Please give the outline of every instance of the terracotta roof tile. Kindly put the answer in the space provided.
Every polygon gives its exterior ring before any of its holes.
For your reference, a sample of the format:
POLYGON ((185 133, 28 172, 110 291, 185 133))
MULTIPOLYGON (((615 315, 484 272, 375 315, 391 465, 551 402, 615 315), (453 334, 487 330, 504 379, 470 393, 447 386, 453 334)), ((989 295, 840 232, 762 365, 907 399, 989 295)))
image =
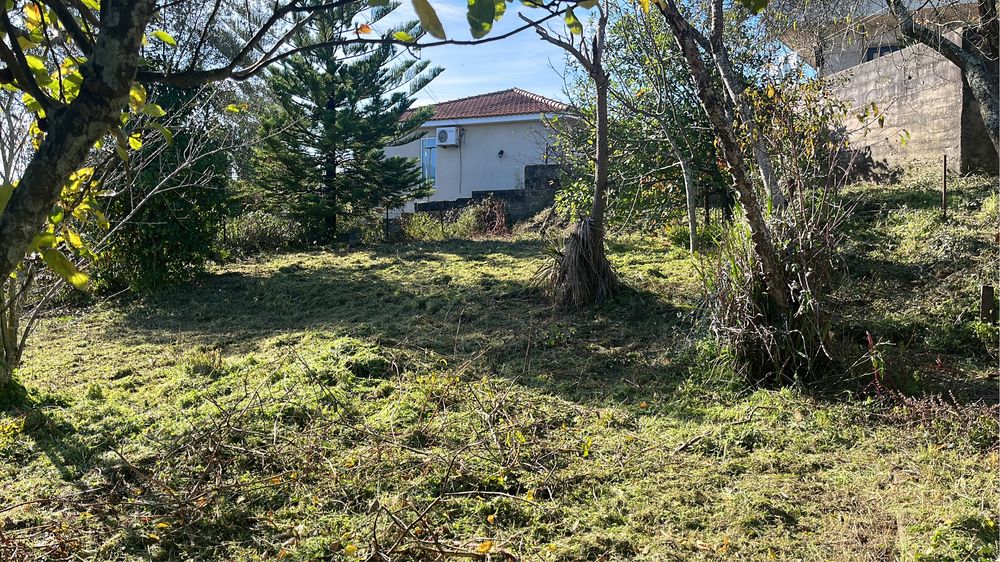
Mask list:
MULTIPOLYGON (((433 111, 432 119, 438 120, 521 115, 528 114, 555 113, 565 111, 568 106, 560 102, 517 88, 512 88, 506 90, 478 95, 440 103, 430 106, 433 111)), ((404 119, 412 114, 412 109, 404 114, 404 119)))

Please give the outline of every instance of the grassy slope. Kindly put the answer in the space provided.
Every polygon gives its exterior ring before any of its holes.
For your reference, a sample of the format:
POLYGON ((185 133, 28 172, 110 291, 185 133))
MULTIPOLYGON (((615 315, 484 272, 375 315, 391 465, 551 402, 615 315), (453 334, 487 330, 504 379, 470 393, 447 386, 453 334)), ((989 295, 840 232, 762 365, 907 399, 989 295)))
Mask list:
MULTIPOLYGON (((925 401, 902 405, 811 398, 789 391, 742 391, 726 385, 724 371, 689 319, 697 289, 694 263, 680 250, 659 242, 622 241, 611 254, 635 290, 596 311, 556 314, 529 283, 545 247, 537 241, 463 241, 336 253, 295 254, 221 269, 201 280, 131 305, 107 304, 42 322, 20 376, 24 388, 0 413, 0 557, 56 558, 71 552, 90 559, 363 559, 379 548, 403 559, 434 559, 432 549, 544 560, 914 560, 976 559, 972 553, 995 549, 998 477, 995 419, 925 401), (4 506, 49 497, 58 499, 4 510, 4 506)), ((955 380, 981 382, 995 360, 962 331, 936 343, 924 335, 969 302, 968 280, 949 292, 949 299, 916 299, 938 274, 925 272, 924 249, 936 237, 931 210, 899 210, 903 191, 868 191, 853 231, 851 290, 875 301, 840 303, 848 329, 872 328, 881 340, 908 335, 907 348, 885 347, 891 373, 901 384, 946 371, 955 380), (924 355, 945 357, 928 368, 924 355)), ((968 208, 948 230, 963 240, 985 236, 978 209, 968 208)), ((986 193, 985 183, 969 181, 968 200, 986 193)))

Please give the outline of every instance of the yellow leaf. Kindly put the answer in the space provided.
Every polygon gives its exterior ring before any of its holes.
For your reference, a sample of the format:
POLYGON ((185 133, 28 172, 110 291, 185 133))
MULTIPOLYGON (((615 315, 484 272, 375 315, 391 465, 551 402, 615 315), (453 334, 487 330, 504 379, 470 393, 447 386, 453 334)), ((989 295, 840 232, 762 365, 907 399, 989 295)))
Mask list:
POLYGON ((576 35, 583 35, 583 27, 581 22, 575 15, 574 11, 572 9, 568 9, 564 14, 564 20, 567 27, 571 34, 576 35))
POLYGON ((157 523, 156 527, 160 529, 165 529, 170 527, 169 523, 165 522, 161 522, 157 523))
POLYGON ((139 109, 145 105, 147 97, 147 93, 143 85, 135 82, 131 87, 130 92, 130 103, 134 109, 139 109))
POLYGON ((649 12, 650 4, 650 0, 639 0, 641 9, 644 13, 648 13, 649 12))
POLYGON ((441 22, 437 15, 435 10, 427 0, 412 0, 413 7, 418 16, 422 28, 436 38, 443 40, 447 38, 441 22))
POLYGON ((394 38, 400 41, 406 42, 410 42, 414 39, 412 35, 404 31, 398 31, 393 34, 394 38))
POLYGON ((42 21, 42 17, 38 6, 34 3, 29 3, 25 5, 24 10, 27 25, 31 30, 39 27, 42 21))
POLYGON ((487 540, 479 544, 476 549, 476 552, 480 554, 487 554, 492 550, 493 546, 493 541, 487 540))
POLYGON ((490 514, 487 518, 487 522, 490 524, 495 524, 496 519, 496 515, 494 514, 490 514))
POLYGON ((141 133, 137 132, 132 134, 128 138, 128 143, 130 147, 134 150, 139 150, 143 144, 141 138, 141 133))
POLYGON ((155 541, 157 541, 159 540, 159 536, 155 534, 151 533, 147 535, 148 537, 149 538, 155 541))
POLYGON ((152 36, 166 44, 174 48, 177 44, 176 41, 170 34, 165 31, 161 30, 157 30, 152 33, 152 36))
POLYGON ((58 275, 78 289, 84 289, 88 282, 89 276, 81 271, 59 251, 52 248, 44 248, 40 250, 44 262, 58 275))
POLYGON ((358 547, 353 544, 348 544, 344 549, 345 554, 349 556, 353 556, 357 554, 358 550, 359 550, 358 547))
POLYGON ((84 247, 84 244, 79 234, 74 231, 67 228, 68 229, 64 229, 64 234, 68 242, 75 248, 79 249, 84 247))
POLYGON ((525 498, 529 501, 534 501, 535 497, 535 493, 534 490, 529 490, 526 494, 525 498))

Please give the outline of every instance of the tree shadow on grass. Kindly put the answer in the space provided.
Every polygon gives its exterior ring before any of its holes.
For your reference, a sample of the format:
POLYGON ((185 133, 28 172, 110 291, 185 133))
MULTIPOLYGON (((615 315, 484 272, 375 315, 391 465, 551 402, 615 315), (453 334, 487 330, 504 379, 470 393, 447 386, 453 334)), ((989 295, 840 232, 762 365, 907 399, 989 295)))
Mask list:
POLYGON ((394 277, 366 262, 280 267, 260 274, 226 273, 209 276, 189 285, 159 293, 126 313, 124 325, 108 328, 127 341, 175 344, 180 341, 222 348, 226 353, 252 351, 267 337, 318 330, 380 341, 382 345, 435 354, 453 366, 475 361, 476 368, 582 403, 606 404, 648 401, 668 394, 689 375, 691 323, 686 311, 648 291, 629 289, 601 307, 567 311, 554 308, 531 279, 496 277, 480 270, 457 281, 449 273, 456 256, 467 267, 476 267, 490 256, 519 260, 538 257, 544 242, 460 241, 374 249, 374 255, 392 255, 405 262, 449 256, 449 263, 427 268, 422 276, 394 277))
MULTIPOLYGON (((93 451, 76 427, 64 418, 56 413, 69 405, 57 396, 31 391, 15 379, 7 385, 0 397, 0 416, 13 420, 14 426, 20 428, 19 433, 29 438, 31 442, 30 449, 41 451, 64 480, 71 481, 76 479, 87 470, 92 463, 93 451)), ((13 443, 4 444, 0 442, 0 460, 4 455, 5 447, 15 447, 9 451, 14 456, 18 455, 17 445, 13 443)))

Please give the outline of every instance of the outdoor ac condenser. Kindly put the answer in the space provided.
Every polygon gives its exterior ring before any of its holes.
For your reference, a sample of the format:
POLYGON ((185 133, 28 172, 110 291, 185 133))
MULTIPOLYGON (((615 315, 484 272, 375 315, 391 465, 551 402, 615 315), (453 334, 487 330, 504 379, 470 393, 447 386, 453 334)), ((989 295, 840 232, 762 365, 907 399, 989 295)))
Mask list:
POLYGON ((442 127, 436 129, 436 138, 438 146, 458 146, 460 142, 459 128, 455 127, 442 127))

